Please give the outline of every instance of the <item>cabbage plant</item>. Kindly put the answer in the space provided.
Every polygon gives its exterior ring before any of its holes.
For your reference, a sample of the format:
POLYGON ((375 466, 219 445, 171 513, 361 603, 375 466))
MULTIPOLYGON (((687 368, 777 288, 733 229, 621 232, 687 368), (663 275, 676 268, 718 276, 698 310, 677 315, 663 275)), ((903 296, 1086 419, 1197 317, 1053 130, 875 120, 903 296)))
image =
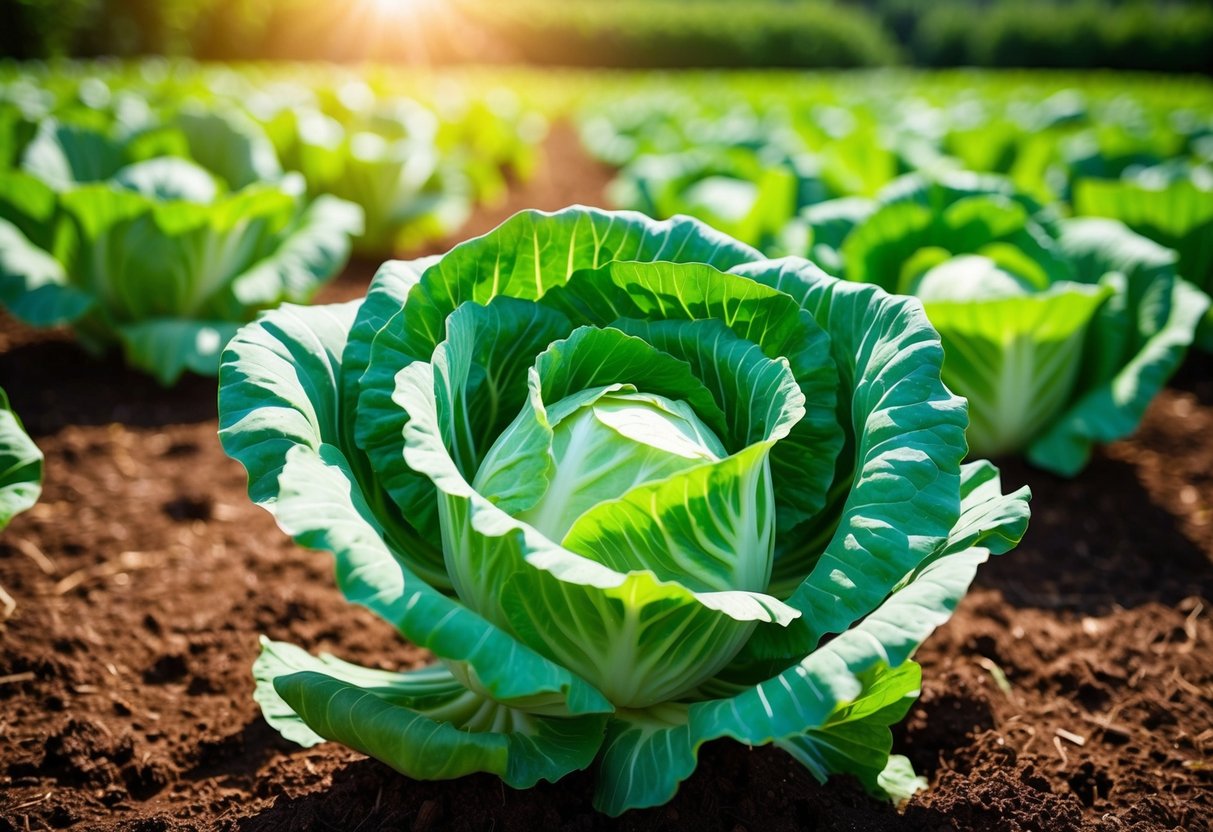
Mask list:
POLYGON ((0 387, 0 530, 4 529, 15 515, 32 507, 36 502, 41 492, 43 456, 25 431, 21 421, 11 407, 5 391, 0 387))
POLYGON ((1072 477, 1087 463, 1093 444, 1121 439, 1134 431, 1150 402, 1182 360, 1209 302, 1204 295, 1177 275, 1175 253, 1109 219, 1058 219, 1000 178, 952 173, 935 179, 909 175, 891 184, 875 202, 858 208, 853 200, 836 210, 827 202, 802 215, 820 220, 810 233, 813 257, 848 279, 878 284, 889 291, 917 296, 942 339, 946 357, 942 376, 948 387, 970 400, 968 443, 976 456, 1025 452, 1034 465, 1072 477))
POLYGON ((597 763, 596 807, 610 814, 666 802, 695 767, 698 747, 715 737, 783 747, 820 779, 849 771, 875 793, 902 798, 920 785, 905 759, 892 755, 889 726, 902 718, 919 690, 921 672, 910 655, 952 612, 981 562, 1014 546, 1027 526, 1027 489, 1004 496, 996 469, 984 462, 964 465, 966 405, 941 382, 942 346, 916 301, 827 276, 804 259, 772 260, 690 218, 665 221, 576 207, 553 214, 525 212, 442 256, 383 265, 363 301, 313 308, 285 306, 241 330, 225 351, 220 377, 220 436, 226 451, 248 469, 250 493, 299 544, 333 553, 339 587, 436 657, 432 666, 400 672, 366 668, 267 639, 255 666, 256 696, 269 723, 298 744, 341 741, 415 778, 435 779, 489 771, 518 789, 597 763))
MULTIPOLYGON (((361 229, 361 209, 330 196, 306 201, 302 179, 295 173, 260 182, 246 163, 265 156, 224 156, 224 178, 184 157, 160 156, 127 163, 119 152, 98 163, 96 148, 107 147, 105 136, 89 136, 78 129, 44 130, 27 151, 24 169, 0 173, 0 301, 15 315, 33 326, 71 325, 82 345, 97 353, 119 344, 130 364, 154 375, 162 384, 171 384, 185 371, 215 375, 223 345, 243 323, 285 300, 304 302, 341 268, 349 254, 350 236, 361 229), (245 187, 228 186, 247 175, 254 181, 245 187)), ((222 133, 222 123, 201 116, 192 122, 201 136, 222 133)))
POLYGON ((365 212, 365 230, 354 243, 360 252, 383 254, 449 233, 467 220, 474 199, 472 184, 452 158, 447 158, 437 142, 440 123, 433 113, 414 101, 401 99, 383 104, 345 123, 312 107, 296 106, 279 110, 265 120, 287 166, 304 174, 310 192, 335 195, 359 205, 365 212))
POLYGON ((831 196, 820 180, 811 157, 791 154, 769 147, 760 152, 744 147, 717 147, 691 150, 684 153, 642 156, 627 166, 610 185, 609 196, 614 204, 661 218, 685 214, 695 217, 743 242, 761 247, 775 237, 802 205, 820 202, 831 196))

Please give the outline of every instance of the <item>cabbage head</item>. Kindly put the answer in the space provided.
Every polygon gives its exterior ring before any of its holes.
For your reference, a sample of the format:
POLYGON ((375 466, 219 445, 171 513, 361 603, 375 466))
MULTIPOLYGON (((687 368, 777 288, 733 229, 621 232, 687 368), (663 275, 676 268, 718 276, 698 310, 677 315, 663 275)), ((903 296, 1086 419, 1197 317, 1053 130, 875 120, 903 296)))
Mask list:
POLYGON ((819 777, 849 771, 875 793, 900 798, 920 785, 904 759, 892 755, 889 726, 902 718, 920 687, 913 651, 950 615, 983 560, 1013 547, 1027 526, 1027 489, 1005 496, 989 463, 964 464, 966 405, 941 382, 942 346, 916 301, 827 276, 803 258, 774 261, 692 219, 663 221, 576 207, 553 214, 525 212, 442 256, 383 265, 362 302, 307 308, 286 305, 243 329, 226 349, 220 375, 220 435, 226 451, 248 469, 250 494, 301 544, 333 553, 338 585, 350 600, 372 609, 436 659, 430 667, 399 672, 370 669, 268 640, 255 666, 256 696, 269 723, 297 743, 342 742, 416 778, 438 779, 490 771, 518 789, 598 763, 596 806, 609 814, 665 802, 694 770, 700 745, 720 737, 783 747, 819 777))
POLYGON ((913 174, 891 183, 874 202, 863 205, 852 200, 821 203, 803 214, 810 219, 813 257, 837 274, 919 298, 945 346, 943 378, 948 387, 969 400, 969 446, 976 456, 1025 453, 1036 466, 1070 477, 1085 467, 1095 444, 1124 438, 1135 430, 1150 403, 1191 347, 1209 299, 1178 274, 1176 253, 1108 218, 1058 219, 999 177, 952 173, 933 179, 913 174))

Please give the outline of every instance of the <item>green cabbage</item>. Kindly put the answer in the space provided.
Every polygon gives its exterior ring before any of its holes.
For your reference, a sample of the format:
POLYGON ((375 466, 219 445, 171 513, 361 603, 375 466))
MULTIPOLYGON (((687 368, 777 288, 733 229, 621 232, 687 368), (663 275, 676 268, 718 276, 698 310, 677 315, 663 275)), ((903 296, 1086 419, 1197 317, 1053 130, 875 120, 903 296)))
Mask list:
MULTIPOLYGON (((1186 178, 1163 183, 1127 180, 1081 180, 1075 185, 1074 210, 1081 215, 1100 216, 1119 220, 1136 232, 1176 252, 1180 274, 1208 294, 1213 294, 1213 188, 1202 187, 1186 178)), ((1213 352, 1213 311, 1206 314, 1198 334, 1198 342, 1203 349, 1213 352)))
POLYGON ((1150 402, 1182 360, 1210 301, 1177 274, 1175 253, 1109 219, 1057 219, 999 177, 952 174, 935 179, 909 175, 891 184, 874 203, 859 211, 851 200, 842 211, 825 202, 808 213, 812 256, 836 274, 919 297, 945 348, 943 379, 950 389, 970 400, 969 446, 977 457, 1025 452, 1034 464, 1061 475, 1073 476, 1087 463, 1093 444, 1122 438, 1135 430, 1150 402))
POLYGON ((286 305, 241 330, 227 347, 220 373, 220 436, 226 451, 248 470, 250 492, 300 544, 334 553, 338 587, 437 658, 434 666, 407 672, 374 671, 267 639, 255 667, 257 699, 272 726, 304 746, 332 739, 376 757, 411 777, 438 779, 490 771, 518 789, 598 763, 597 807, 610 814, 663 803, 693 770, 700 745, 720 737, 785 748, 820 778, 851 772, 874 793, 899 799, 921 786, 903 758, 892 756, 890 726, 903 716, 920 688, 913 650, 950 615, 983 560, 1012 548, 1027 527, 1027 489, 1004 496, 996 469, 984 462, 964 465, 966 408, 941 382, 942 346, 915 302, 835 279, 800 258, 775 261, 690 219, 657 222, 636 214, 572 208, 553 214, 525 212, 443 256, 383 265, 362 302, 310 308, 286 305))
POLYGON ((285 300, 303 302, 342 267, 349 253, 349 236, 361 229, 360 209, 330 196, 306 202, 299 175, 281 175, 271 149, 250 140, 245 133, 212 116, 182 117, 183 132, 173 133, 184 152, 197 140, 224 163, 222 178, 186 158, 166 154, 132 161, 131 142, 48 121, 26 151, 24 170, 0 172, 0 300, 14 315, 35 326, 71 325, 82 344, 96 353, 120 344, 130 364, 153 374, 162 384, 171 384, 186 370, 214 376, 222 347, 241 324, 285 300))

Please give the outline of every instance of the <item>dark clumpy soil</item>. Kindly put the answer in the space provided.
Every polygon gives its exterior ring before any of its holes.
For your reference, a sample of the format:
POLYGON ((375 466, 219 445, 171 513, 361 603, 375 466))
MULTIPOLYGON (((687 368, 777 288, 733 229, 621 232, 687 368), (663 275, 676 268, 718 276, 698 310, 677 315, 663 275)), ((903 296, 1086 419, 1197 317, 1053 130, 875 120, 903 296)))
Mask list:
MULTIPOLYGON (((699 769, 669 805, 610 820, 590 809, 591 773, 519 793, 484 775, 443 783, 415 782, 341 747, 294 748, 264 724, 252 700, 251 665, 261 632, 372 665, 396 668, 425 660, 370 614, 344 602, 333 587, 327 556, 299 550, 246 498, 243 472, 217 444, 213 380, 191 379, 169 392, 111 360, 86 359, 63 333, 34 333, 0 317, 0 380, 48 457, 44 499, 0 536, 0 584, 17 606, 0 625, 0 832, 46 829, 181 831, 651 829, 724 830, 1204 830, 1213 823, 1213 360, 1195 356, 1152 408, 1137 437, 1101 451, 1081 477, 1068 483, 1011 462, 1003 465, 1007 484, 1033 486, 1034 523, 1020 549, 988 565, 955 617, 918 655, 925 667, 923 695, 895 740, 932 785, 899 813, 840 778, 823 787, 781 752, 716 742, 704 748, 699 769)), ((479 212, 467 234, 483 232, 518 207, 599 201, 606 172, 582 156, 569 130, 560 128, 549 143, 547 172, 501 207, 479 212)), ((324 301, 361 296, 373 265, 362 262, 326 291, 324 301)))

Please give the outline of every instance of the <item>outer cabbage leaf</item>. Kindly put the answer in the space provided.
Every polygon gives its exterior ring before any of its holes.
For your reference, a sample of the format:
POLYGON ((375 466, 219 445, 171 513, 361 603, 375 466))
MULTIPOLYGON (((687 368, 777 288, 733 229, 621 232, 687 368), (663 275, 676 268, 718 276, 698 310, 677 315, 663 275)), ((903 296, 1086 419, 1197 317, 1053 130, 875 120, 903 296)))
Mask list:
POLYGON ((26 433, 20 420, 12 409, 5 391, 0 388, 0 531, 6 526, 15 515, 32 507, 36 502, 41 492, 43 455, 26 433))
POLYGON ((294 646, 262 638, 262 652, 255 665, 256 697, 268 722, 289 739, 306 746, 333 739, 383 761, 402 773, 420 779, 447 779, 478 772, 494 773, 513 788, 529 788, 541 780, 553 781, 591 764, 601 743, 605 718, 599 714, 579 717, 544 717, 505 706, 470 690, 444 666, 436 665, 413 671, 397 673, 360 667, 323 654, 317 659, 294 646))
POLYGON ((782 544, 794 549, 819 546, 814 566, 789 599, 814 626, 813 644, 824 634, 841 631, 875 607, 899 579, 936 548, 954 526, 959 512, 958 487, 967 420, 964 400, 950 393, 939 378, 944 352, 918 301, 888 295, 876 288, 830 278, 806 260, 790 258, 736 269, 794 298, 826 330, 840 382, 836 421, 847 428, 845 445, 837 457, 827 508, 782 544))

